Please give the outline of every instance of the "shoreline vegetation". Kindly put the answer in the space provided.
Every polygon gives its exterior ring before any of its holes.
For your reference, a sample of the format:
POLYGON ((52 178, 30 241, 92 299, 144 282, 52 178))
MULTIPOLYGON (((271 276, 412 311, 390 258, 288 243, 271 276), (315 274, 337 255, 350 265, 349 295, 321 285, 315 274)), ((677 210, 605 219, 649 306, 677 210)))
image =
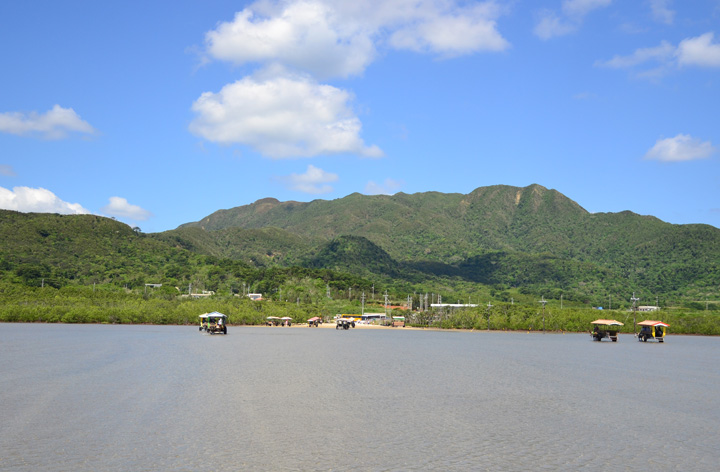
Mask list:
MULTIPOLYGON (((253 301, 245 297, 217 295, 205 298, 160 297, 79 287, 72 289, 22 289, 0 291, 0 322, 41 323, 186 325, 197 325, 199 314, 217 311, 228 315, 227 324, 231 326, 263 326, 269 316, 292 318, 292 327, 307 327, 308 318, 319 316, 324 319, 323 327, 334 327, 333 317, 338 314, 361 314, 361 305, 344 300, 328 300, 321 303, 298 303, 275 301, 253 301)), ((567 306, 561 307, 559 301, 548 301, 545 310, 529 303, 507 303, 497 301, 489 308, 481 303, 476 307, 450 310, 414 311, 395 309, 386 311, 388 316, 405 316, 407 327, 393 329, 423 328, 484 331, 573 332, 589 332, 591 320, 601 318, 613 318, 625 324, 619 333, 633 334, 633 323, 647 319, 662 320, 670 325, 669 334, 720 335, 720 315, 717 310, 700 310, 688 308, 664 308, 650 312, 633 312, 626 307, 614 310, 598 310, 587 307, 567 306)), ((367 303, 365 313, 377 313, 385 311, 381 304, 367 303)), ((367 329, 373 325, 357 325, 367 329)))

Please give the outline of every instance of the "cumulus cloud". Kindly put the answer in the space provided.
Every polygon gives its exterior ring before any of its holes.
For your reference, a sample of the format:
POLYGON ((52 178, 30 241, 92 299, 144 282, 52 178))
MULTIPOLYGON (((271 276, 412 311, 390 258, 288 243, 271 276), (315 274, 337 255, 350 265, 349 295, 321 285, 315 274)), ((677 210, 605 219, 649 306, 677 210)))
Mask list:
POLYGON ((430 53, 442 56, 456 56, 474 53, 480 51, 503 51, 510 47, 510 43, 497 31, 496 20, 500 10, 492 2, 444 12, 439 11, 434 12, 430 9, 422 14, 418 14, 416 18, 404 18, 407 22, 400 25, 388 38, 388 44, 394 48, 430 53))
POLYGON ((217 28, 206 34, 207 51, 213 58, 233 62, 237 64, 275 62, 311 73, 319 78, 344 77, 361 73, 373 59, 375 54, 374 46, 366 32, 357 28, 344 28, 338 24, 329 6, 319 2, 290 2, 281 11, 269 12, 273 16, 263 16, 255 12, 252 6, 238 12, 232 22, 221 23, 217 28))
POLYGON ((88 134, 96 133, 94 128, 80 117, 72 108, 64 108, 56 104, 52 109, 42 114, 35 112, 26 113, 16 112, 0 113, 0 132, 24 136, 38 136, 45 139, 61 139, 66 137, 72 132, 88 134))
POLYGON ((223 87, 219 93, 205 92, 191 107, 198 114, 189 126, 192 132, 210 141, 225 144, 239 143, 253 147, 266 156, 275 158, 306 157, 324 154, 353 153, 368 157, 382 157, 382 151, 376 146, 366 146, 360 136, 361 122, 353 113, 349 105, 352 95, 345 91, 328 85, 322 85, 307 77, 294 77, 284 76, 261 79, 248 77, 223 87))
POLYGON ((508 48, 509 44, 497 30, 496 21, 502 11, 492 0, 467 7, 456 1, 436 0, 398 0, 391 2, 384 0, 291 0, 286 2, 258 1, 237 13, 233 21, 220 23, 217 28, 207 33, 205 38, 207 54, 214 59, 230 61, 237 64, 254 63, 275 63, 311 74, 320 80, 332 77, 346 77, 362 73, 377 55, 377 47, 382 45, 397 49, 405 49, 451 56, 483 51, 499 51, 508 48))
POLYGON ((720 43, 713 41, 714 33, 708 32, 698 37, 686 39, 680 42, 677 51, 678 63, 682 66, 689 65, 709 67, 720 67, 720 43))
POLYGON ((402 186, 403 182, 388 178, 382 183, 378 184, 373 181, 370 181, 366 184, 364 193, 368 195, 392 195, 398 192, 402 186))
POLYGON ((204 92, 192 106, 197 115, 190 125, 191 132, 210 141, 226 144, 245 144, 272 158, 309 157, 318 155, 351 153, 367 157, 380 157, 384 153, 376 146, 366 146, 360 137, 361 121, 350 108, 351 93, 319 82, 333 78, 345 78, 362 74, 383 50, 409 50, 445 57, 451 57, 483 51, 501 51, 511 47, 497 29, 496 21, 504 11, 495 1, 467 2, 459 0, 269 0, 258 0, 237 13, 232 21, 223 22, 205 35, 205 59, 257 67, 254 74, 227 85, 218 92, 204 92))
POLYGON ((136 205, 130 204, 125 198, 114 196, 109 198, 109 204, 100 209, 101 211, 108 215, 120 218, 124 218, 139 221, 144 221, 148 219, 152 216, 152 213, 136 205))
POLYGON ((339 178, 337 174, 327 172, 319 168, 312 165, 308 165, 306 172, 302 174, 292 174, 288 176, 279 177, 278 180, 284 183, 288 189, 310 194, 324 194, 332 192, 334 188, 328 183, 336 182, 339 178))
POLYGON ((574 32, 579 29, 583 22, 585 17, 594 10, 609 6, 613 0, 564 0, 561 7, 561 14, 550 10, 539 11, 537 23, 534 29, 534 33, 541 39, 546 40, 556 37, 566 35, 574 32))
POLYGON ((651 69, 638 75, 644 76, 656 76, 665 74, 669 71, 688 66, 709 67, 720 67, 720 43, 713 42, 714 33, 709 32, 699 36, 682 40, 677 47, 663 40, 657 47, 641 48, 626 56, 618 55, 609 60, 603 61, 596 61, 595 66, 623 69, 633 69, 648 64, 652 65, 651 69))
POLYGON ((703 142, 700 140, 684 134, 679 134, 672 138, 660 139, 655 144, 645 155, 645 159, 652 160, 657 160, 665 162, 690 161, 710 157, 716 150, 709 141, 703 142))
POLYGON ((42 188, 16 187, 11 190, 0 187, 0 208, 10 210, 25 212, 53 213, 66 214, 89 214, 90 212, 77 203, 69 203, 62 200, 49 190, 42 188))
POLYGON ((11 177, 15 177, 17 175, 16 174, 13 168, 9 165, 0 165, 0 175, 11 177))

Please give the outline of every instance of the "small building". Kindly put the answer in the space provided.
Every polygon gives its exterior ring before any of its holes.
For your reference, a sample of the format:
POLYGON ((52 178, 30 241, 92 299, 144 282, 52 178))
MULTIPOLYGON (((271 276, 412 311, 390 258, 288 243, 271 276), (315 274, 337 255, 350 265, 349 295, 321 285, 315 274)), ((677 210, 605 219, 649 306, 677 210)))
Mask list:
POLYGON ((650 312, 659 310, 660 307, 658 306, 638 306, 637 311, 644 312, 650 312))
POLYGON ((263 300, 262 294, 258 293, 249 293, 248 292, 247 297, 254 301, 259 301, 263 300))

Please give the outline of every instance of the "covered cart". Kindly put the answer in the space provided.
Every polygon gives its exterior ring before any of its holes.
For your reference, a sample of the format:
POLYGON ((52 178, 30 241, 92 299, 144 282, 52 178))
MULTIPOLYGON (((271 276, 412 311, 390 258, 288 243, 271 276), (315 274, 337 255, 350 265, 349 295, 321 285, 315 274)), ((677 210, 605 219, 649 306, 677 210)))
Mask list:
POLYGON ((609 338, 613 342, 617 342, 617 334, 620 328, 624 324, 618 321, 614 320, 599 319, 592 322, 593 327, 591 333, 591 337, 596 341, 600 341, 605 338, 609 338))
POLYGON ((641 329, 637 336, 639 341, 647 342, 648 339, 655 340, 662 343, 667 332, 668 324, 660 321, 645 320, 637 324, 641 327, 641 329))
POLYGON ((205 331, 210 334, 214 334, 218 333, 227 334, 227 324, 226 326, 227 316, 216 311, 211 313, 206 313, 199 316, 200 322, 199 331, 205 331))
POLYGON ((311 327, 318 327, 322 322, 322 318, 317 316, 308 319, 308 326, 311 327))

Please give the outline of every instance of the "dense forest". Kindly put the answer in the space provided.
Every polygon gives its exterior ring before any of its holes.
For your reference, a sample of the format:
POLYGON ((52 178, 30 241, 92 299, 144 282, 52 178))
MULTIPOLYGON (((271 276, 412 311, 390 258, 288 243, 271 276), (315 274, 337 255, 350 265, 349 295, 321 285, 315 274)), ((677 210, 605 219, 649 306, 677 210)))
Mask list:
POLYGON ((219 211, 200 221, 151 235, 109 218, 90 215, 29 214, 0 210, 0 321, 70 321, 189 323, 199 310, 227 310, 238 323, 259 323, 271 309, 294 313, 299 321, 313 315, 360 311, 361 306, 382 310, 386 293, 390 304, 412 306, 420 325, 429 321, 479 329, 489 324, 499 329, 530 329, 541 298, 565 313, 552 329, 574 330, 593 316, 592 307, 628 311, 633 294, 645 305, 658 305, 690 331, 714 332, 704 322, 720 313, 720 230, 707 225, 674 225, 630 212, 591 214, 558 192, 535 185, 524 188, 501 186, 480 188, 467 195, 434 193, 387 196, 352 195, 334 201, 283 202, 268 198, 243 207, 219 211), (461 313, 427 315, 426 305, 439 300, 500 306, 489 314, 479 308, 461 313), (259 305, 242 296, 248 293, 262 293, 267 303, 259 305), (703 318, 689 323, 693 313, 703 318))

